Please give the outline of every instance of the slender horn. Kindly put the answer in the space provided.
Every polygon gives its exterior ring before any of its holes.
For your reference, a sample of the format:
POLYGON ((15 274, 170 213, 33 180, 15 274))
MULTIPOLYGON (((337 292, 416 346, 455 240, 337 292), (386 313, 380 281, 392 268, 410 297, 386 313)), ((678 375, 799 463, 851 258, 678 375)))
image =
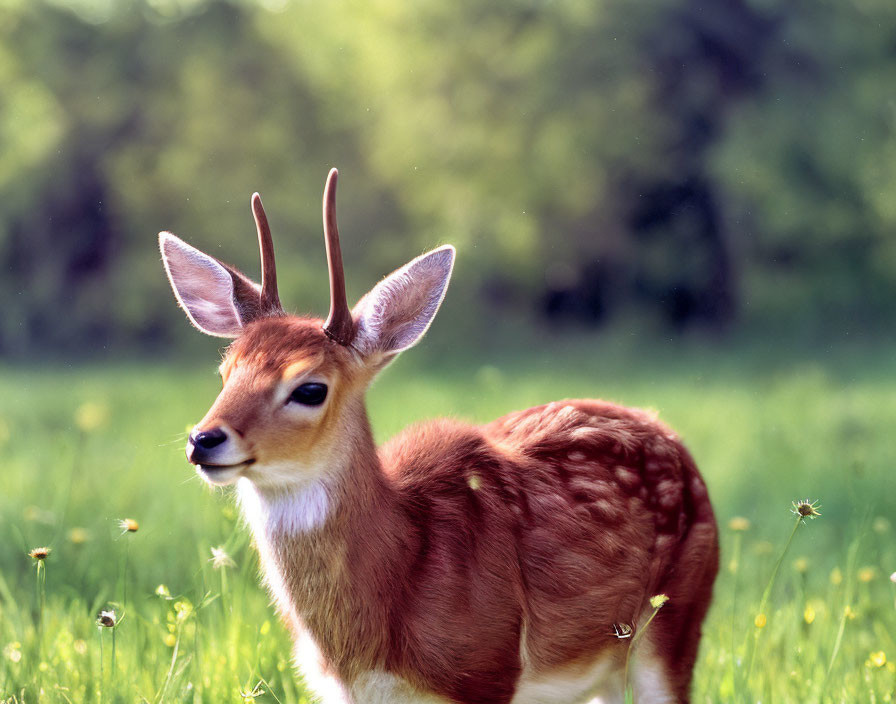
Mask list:
POLYGON ((331 302, 329 315, 323 327, 324 332, 331 338, 340 344, 346 346, 350 344, 354 336, 354 325, 346 298, 345 282, 342 258, 337 225, 335 201, 338 172, 334 167, 328 175, 323 198, 323 220, 329 273, 331 302))
POLYGON ((257 229, 261 260, 261 286, 260 303, 262 314, 277 314, 283 312, 277 289, 275 258, 271 233, 260 196, 256 191, 251 198, 251 205, 257 229))

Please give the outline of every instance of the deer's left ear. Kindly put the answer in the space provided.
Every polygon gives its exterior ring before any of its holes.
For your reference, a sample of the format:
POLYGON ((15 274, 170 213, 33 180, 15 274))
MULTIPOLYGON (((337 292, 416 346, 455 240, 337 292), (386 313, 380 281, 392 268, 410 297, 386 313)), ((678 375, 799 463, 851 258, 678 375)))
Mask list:
POLYGON ((421 256, 389 275, 359 301, 352 313, 357 328, 351 346, 366 357, 377 354, 391 357, 416 344, 428 329, 443 300, 452 272, 455 255, 454 246, 446 245, 421 256))

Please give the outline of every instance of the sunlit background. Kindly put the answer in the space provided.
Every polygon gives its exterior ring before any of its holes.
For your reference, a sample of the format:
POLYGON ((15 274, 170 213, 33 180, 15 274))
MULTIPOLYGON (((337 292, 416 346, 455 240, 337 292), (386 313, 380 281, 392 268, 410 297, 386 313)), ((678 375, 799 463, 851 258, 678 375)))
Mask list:
POLYGON ((257 279, 259 266, 249 195, 261 192, 274 234, 281 298, 287 311, 325 316, 328 294, 320 199, 329 167, 340 168, 338 210, 350 300, 360 297, 385 274, 440 243, 455 243, 459 257, 445 303, 425 341, 386 371, 369 395, 372 424, 380 441, 421 419, 444 414, 484 422, 510 411, 564 397, 589 396, 653 408, 680 432, 706 477, 722 531, 722 567, 695 680, 695 702, 886 701, 896 689, 896 540, 896 443, 896 4, 891 0, 257 0, 0 0, 0 702, 309 702, 290 665, 288 640, 257 581, 256 559, 231 499, 206 490, 183 458, 185 435, 217 395, 220 340, 200 336, 177 307, 160 264, 156 233, 167 229, 257 279), (793 533, 792 500, 820 500, 822 515, 793 533), (95 616, 100 609, 117 611, 117 657, 95 616), (38 572, 27 551, 46 544, 52 552, 38 572), (229 554, 236 568, 212 562, 213 548, 229 554), (139 521, 136 534, 118 528, 123 517, 139 521))
POLYGON ((259 2, 74 0, 61 2, 5 0, 0 11, 0 260, 3 268, 0 355, 106 355, 111 350, 168 350, 189 337, 161 277, 154 234, 166 228, 257 276, 249 195, 261 192, 274 228, 284 302, 297 311, 323 314, 327 298, 319 204, 327 168, 340 167, 340 212, 351 296, 360 295, 383 274, 437 243, 454 242, 461 253, 444 317, 468 335, 490 331, 496 318, 561 329, 633 329, 671 336, 699 330, 720 334, 783 332, 828 339, 886 331, 896 322, 896 100, 896 6, 886 0, 775 3, 764 0, 530 1, 487 3, 475 1, 259 2))

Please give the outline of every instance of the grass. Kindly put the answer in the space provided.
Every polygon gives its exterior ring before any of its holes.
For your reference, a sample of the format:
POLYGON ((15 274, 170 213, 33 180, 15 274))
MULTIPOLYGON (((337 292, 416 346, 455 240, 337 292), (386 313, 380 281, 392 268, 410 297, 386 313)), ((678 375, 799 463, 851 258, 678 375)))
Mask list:
MULTIPOLYGON (((687 440, 709 484, 722 534, 722 567, 704 637, 694 687, 694 702, 890 702, 896 685, 896 586, 889 578, 895 569, 896 447, 896 359, 883 347, 779 355, 763 348, 706 350, 693 345, 648 352, 629 345, 557 341, 549 352, 534 348, 507 361, 498 345, 474 362, 451 353, 450 345, 413 353, 386 372, 370 394, 370 413, 380 440, 416 420, 449 413, 481 422, 513 409, 569 396, 596 396, 656 409, 687 440), (819 500, 822 516, 795 527, 792 500, 819 500)), ((193 474, 182 455, 187 426, 203 415, 218 389, 213 354, 205 367, 115 365, 74 368, 0 368, 0 702, 309 702, 291 668, 289 641, 258 584, 256 559, 228 494, 209 491, 193 474), (44 544, 52 549, 39 572, 28 551, 44 544), (97 615, 114 610, 115 627, 97 626, 97 615), (137 532, 123 530, 120 520, 137 520, 137 532)))

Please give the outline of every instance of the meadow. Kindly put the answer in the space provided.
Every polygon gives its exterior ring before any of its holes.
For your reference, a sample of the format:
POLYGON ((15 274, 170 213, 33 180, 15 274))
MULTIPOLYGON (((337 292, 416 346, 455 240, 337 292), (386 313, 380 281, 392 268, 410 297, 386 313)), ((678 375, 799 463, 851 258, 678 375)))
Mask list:
MULTIPOLYGON (((722 536, 722 566, 704 636, 693 692, 695 702, 887 702, 896 690, 896 549, 896 441, 896 359, 887 343, 783 350, 768 341, 746 347, 692 342, 649 346, 630 341, 561 340, 517 342, 510 360, 500 339, 476 354, 458 354, 447 343, 407 355, 386 372, 369 393, 369 413, 380 441, 415 420, 447 414, 482 422, 512 410, 564 397, 597 397, 659 410, 690 447, 710 487, 722 536), (815 501, 821 516, 800 520, 791 502, 815 501)), ((257 561, 229 493, 209 490, 193 473, 182 452, 188 427, 204 414, 219 388, 213 352, 187 365, 172 362, 0 367, 0 702, 310 702, 291 666, 289 641, 258 582, 257 561), (114 628, 97 621, 102 611, 114 612, 114 628), (28 556, 33 548, 51 548, 44 561, 28 556)))

